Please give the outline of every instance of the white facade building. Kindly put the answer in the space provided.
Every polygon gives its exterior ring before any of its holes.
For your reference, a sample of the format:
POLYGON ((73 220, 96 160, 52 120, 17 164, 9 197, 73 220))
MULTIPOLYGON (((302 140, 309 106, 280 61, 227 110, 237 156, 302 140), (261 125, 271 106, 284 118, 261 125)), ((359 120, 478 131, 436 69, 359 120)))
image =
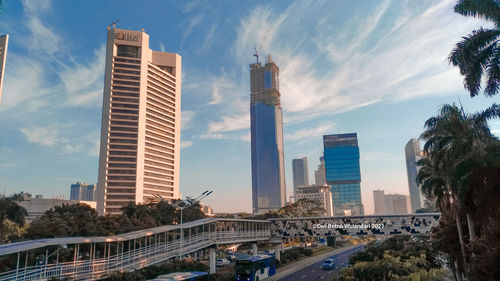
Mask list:
POLYGON ((181 58, 178 54, 154 51, 149 48, 149 35, 142 31, 126 30, 108 27, 102 117, 101 138, 97 195, 97 208, 100 214, 121 214, 121 208, 130 202, 139 203, 157 200, 158 195, 166 199, 175 199, 179 197, 180 126, 181 122, 181 58))
POLYGON ((325 216, 333 216, 333 209, 332 198, 329 185, 312 185, 310 186, 301 186, 297 188, 297 192, 295 200, 297 201, 304 198, 321 202, 322 206, 325 210, 325 216))

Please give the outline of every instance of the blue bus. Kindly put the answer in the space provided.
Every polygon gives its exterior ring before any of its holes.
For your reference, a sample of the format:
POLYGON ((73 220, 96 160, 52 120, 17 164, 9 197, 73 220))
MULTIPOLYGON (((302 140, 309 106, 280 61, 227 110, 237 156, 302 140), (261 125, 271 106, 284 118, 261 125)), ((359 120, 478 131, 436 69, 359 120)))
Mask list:
POLYGON ((257 255, 255 256, 250 256, 242 258, 236 260, 235 268, 236 276, 236 281, 259 281, 268 278, 276 273, 276 264, 274 256, 266 255, 257 255))
POLYGON ((154 279, 150 280, 153 281, 207 281, 209 280, 209 276, 207 272, 198 272, 194 271, 192 272, 177 272, 159 276, 154 279))

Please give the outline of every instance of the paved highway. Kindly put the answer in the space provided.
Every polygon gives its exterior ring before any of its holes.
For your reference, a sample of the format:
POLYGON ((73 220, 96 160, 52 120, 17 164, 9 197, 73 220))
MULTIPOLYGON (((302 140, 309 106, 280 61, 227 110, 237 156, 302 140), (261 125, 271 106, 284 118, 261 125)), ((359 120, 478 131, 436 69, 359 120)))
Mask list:
POLYGON ((323 260, 322 260, 302 269, 284 277, 277 280, 282 281, 315 281, 319 280, 330 281, 333 275, 339 272, 340 270, 348 265, 349 257, 354 253, 364 249, 364 244, 359 246, 331 256, 335 261, 335 269, 331 270, 326 270, 321 268, 322 263, 323 265, 323 260))

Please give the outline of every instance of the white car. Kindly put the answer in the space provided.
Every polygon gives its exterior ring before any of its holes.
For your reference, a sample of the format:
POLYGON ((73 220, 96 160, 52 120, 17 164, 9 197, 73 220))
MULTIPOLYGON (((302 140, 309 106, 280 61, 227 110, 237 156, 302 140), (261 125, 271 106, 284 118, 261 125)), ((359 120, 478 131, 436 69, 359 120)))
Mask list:
POLYGON ((224 259, 218 259, 216 262, 216 266, 219 267, 223 267, 229 265, 230 265, 231 262, 227 259, 223 258, 224 259))

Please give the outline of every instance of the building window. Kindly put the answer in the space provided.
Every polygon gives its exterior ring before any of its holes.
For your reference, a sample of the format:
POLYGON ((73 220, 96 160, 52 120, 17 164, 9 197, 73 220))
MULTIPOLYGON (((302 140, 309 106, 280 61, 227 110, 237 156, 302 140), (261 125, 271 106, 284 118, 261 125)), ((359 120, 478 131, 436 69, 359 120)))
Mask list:
POLYGON ((138 58, 139 50, 139 48, 138 47, 122 45, 118 45, 117 48, 117 54, 118 56, 127 57, 138 58))

